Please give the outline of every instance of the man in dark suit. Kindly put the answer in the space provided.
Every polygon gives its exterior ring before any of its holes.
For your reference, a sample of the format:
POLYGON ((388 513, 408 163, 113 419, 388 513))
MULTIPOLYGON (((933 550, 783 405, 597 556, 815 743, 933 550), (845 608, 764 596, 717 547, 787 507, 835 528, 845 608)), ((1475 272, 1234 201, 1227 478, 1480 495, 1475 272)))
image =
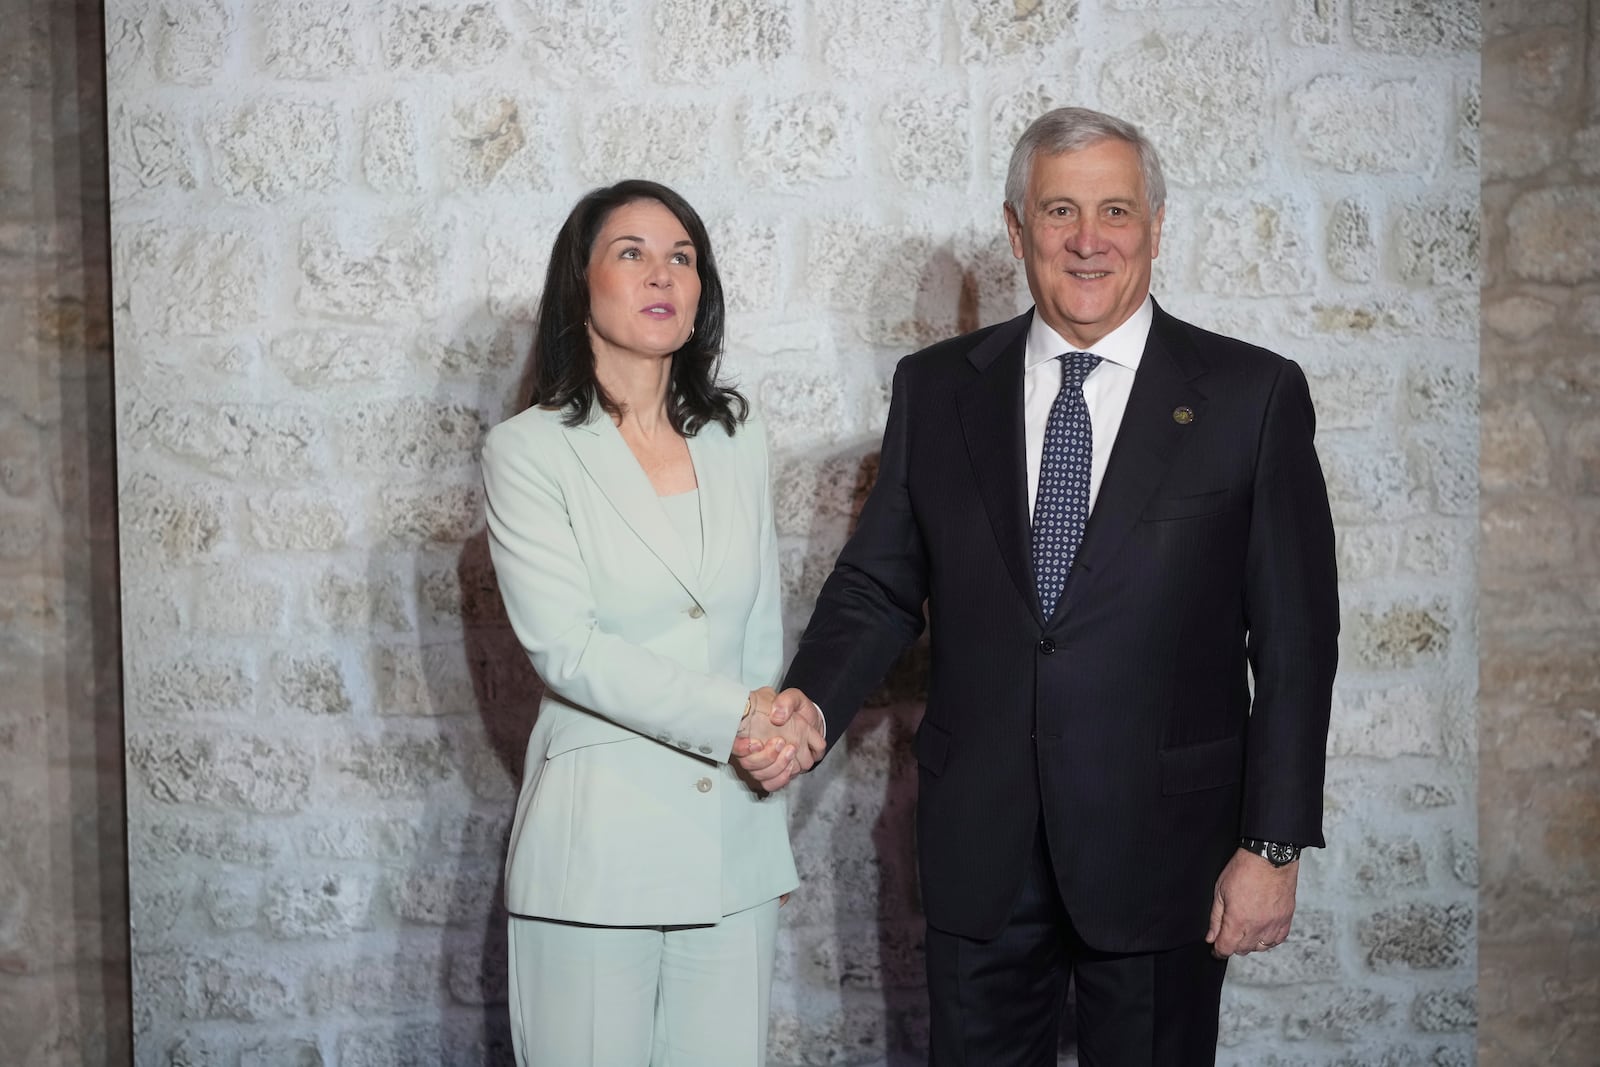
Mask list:
MULTIPOLYGON (((1035 121, 1016 146, 1007 183, 1006 224, 1036 305, 1029 313, 907 356, 897 368, 876 486, 818 601, 786 680, 785 711, 808 697, 828 713, 835 737, 928 615, 931 645, 929 700, 914 746, 920 769, 917 825, 931 1012, 931 1063, 980 1067, 1051 1064, 1067 982, 1075 982, 1080 1063, 1095 1066, 1212 1064, 1226 958, 1276 947, 1289 933, 1301 847, 1321 845, 1323 765, 1339 629, 1333 535, 1306 380, 1294 362, 1170 317, 1148 295, 1163 220, 1164 186, 1156 153, 1135 127, 1094 111, 1060 108, 1035 121)), ((776 789, 794 773, 752 754, 746 768, 776 789)))

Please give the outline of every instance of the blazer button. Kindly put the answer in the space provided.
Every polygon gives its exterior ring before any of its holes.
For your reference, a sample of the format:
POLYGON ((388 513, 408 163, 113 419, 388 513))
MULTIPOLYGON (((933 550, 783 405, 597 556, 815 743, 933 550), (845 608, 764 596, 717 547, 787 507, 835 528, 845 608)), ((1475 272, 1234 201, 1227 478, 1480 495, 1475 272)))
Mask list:
POLYGON ((699 751, 703 754, 708 755, 712 753, 712 746, 705 744, 699 745, 699 751))
POLYGON ((712 788, 713 783, 709 777, 703 777, 697 781, 696 786, 697 790, 702 793, 708 793, 712 788))
POLYGON ((695 604, 687 612, 688 616, 693 619, 700 619, 705 615, 701 605, 695 604))
POLYGON ((1056 650, 1056 644, 1053 639, 1049 637, 1042 638, 1038 645, 1040 652, 1046 655, 1053 654, 1056 650))

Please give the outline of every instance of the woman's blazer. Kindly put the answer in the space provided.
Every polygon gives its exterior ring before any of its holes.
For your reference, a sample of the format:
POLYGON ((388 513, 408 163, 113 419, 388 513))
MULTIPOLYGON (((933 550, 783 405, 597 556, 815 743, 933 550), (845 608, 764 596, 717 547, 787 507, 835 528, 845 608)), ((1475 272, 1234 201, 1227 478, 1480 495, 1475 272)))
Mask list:
POLYGON ((782 793, 763 797, 742 781, 727 762, 749 690, 776 682, 783 655, 778 573, 765 428, 754 416, 731 436, 713 422, 688 441, 699 485, 703 549, 695 554, 676 532, 646 476, 609 416, 597 409, 582 426, 564 427, 561 413, 531 408, 491 430, 483 454, 490 550, 508 616, 546 689, 530 738, 506 865, 507 907, 513 914, 603 925, 706 924, 789 891, 797 885, 782 793))

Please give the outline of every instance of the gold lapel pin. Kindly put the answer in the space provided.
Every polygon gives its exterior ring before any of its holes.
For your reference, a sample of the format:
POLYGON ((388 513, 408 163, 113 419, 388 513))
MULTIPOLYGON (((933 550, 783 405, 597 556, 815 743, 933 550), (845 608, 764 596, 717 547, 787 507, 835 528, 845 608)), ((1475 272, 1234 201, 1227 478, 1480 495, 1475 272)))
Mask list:
POLYGON ((1173 410, 1172 417, 1175 422, 1181 425, 1186 425, 1192 422, 1194 418, 1194 412, 1189 406, 1179 406, 1173 410))

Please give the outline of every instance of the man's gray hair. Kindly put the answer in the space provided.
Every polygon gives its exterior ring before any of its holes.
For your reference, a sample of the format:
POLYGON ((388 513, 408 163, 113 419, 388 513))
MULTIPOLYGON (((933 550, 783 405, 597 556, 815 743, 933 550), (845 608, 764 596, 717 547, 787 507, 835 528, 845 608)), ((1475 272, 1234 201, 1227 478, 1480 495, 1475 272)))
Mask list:
POLYGON ((1031 123, 1019 139, 1010 158, 1005 187, 1005 197, 1019 221, 1025 218, 1023 202, 1034 159, 1041 153, 1050 156, 1083 149, 1106 140, 1119 140, 1133 145, 1137 152, 1151 218, 1164 206, 1166 191, 1160 160, 1154 147, 1135 125, 1107 114, 1084 108, 1064 107, 1049 111, 1031 123))

